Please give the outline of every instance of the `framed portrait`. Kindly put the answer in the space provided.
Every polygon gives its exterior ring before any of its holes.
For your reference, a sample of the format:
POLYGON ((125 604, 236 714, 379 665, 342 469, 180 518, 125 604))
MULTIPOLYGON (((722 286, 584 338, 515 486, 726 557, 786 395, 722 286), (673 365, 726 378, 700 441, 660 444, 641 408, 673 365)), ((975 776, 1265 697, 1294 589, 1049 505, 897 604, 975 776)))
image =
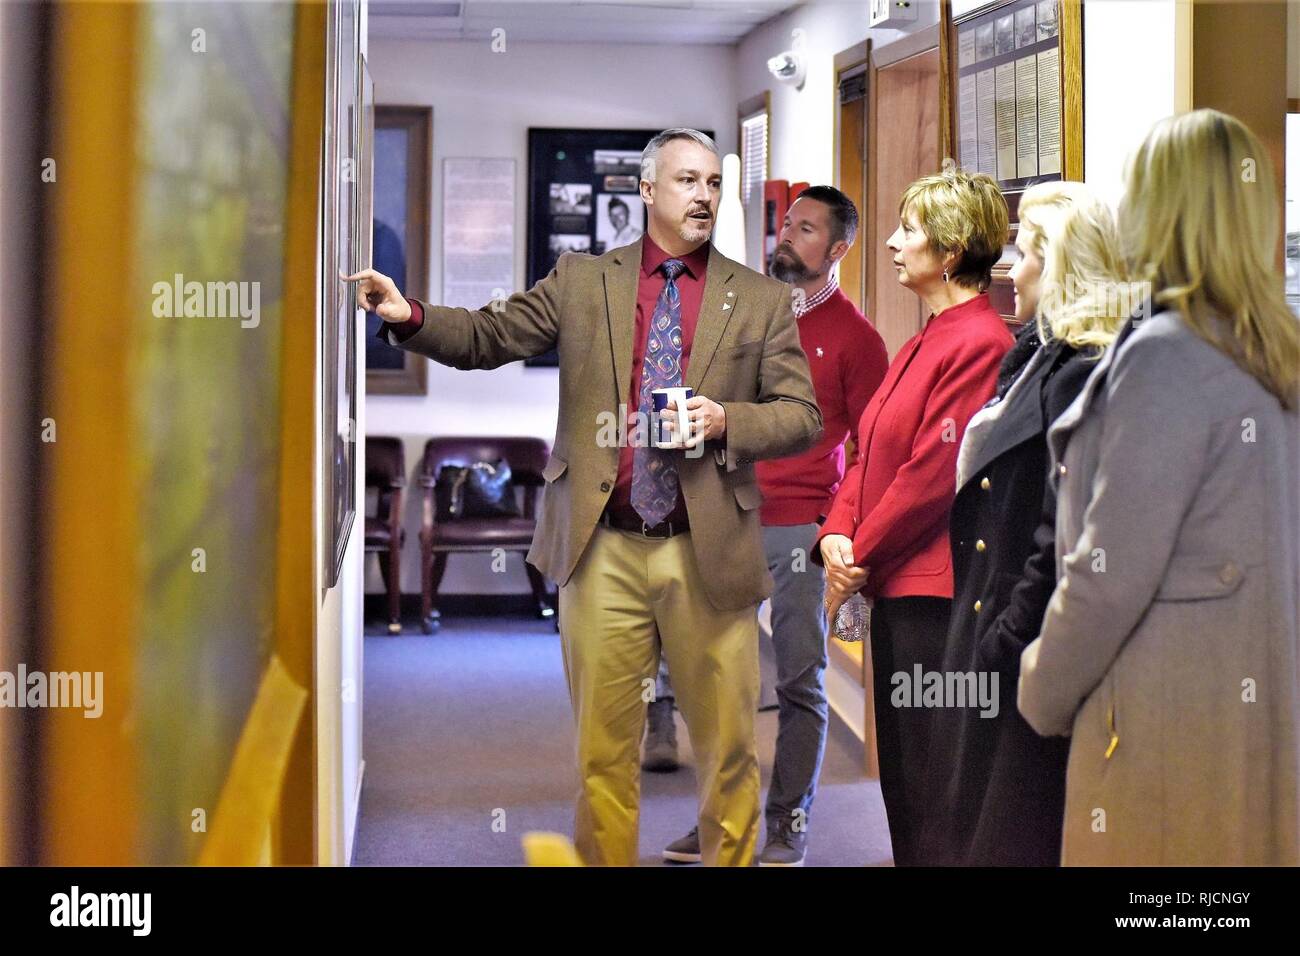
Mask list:
MULTIPOLYGON (((626 130, 551 128, 529 128, 527 283, 529 287, 546 276, 565 252, 579 252, 597 255, 638 240, 645 230, 645 212, 639 191, 641 153, 648 141, 661 130, 626 130)), ((555 366, 559 359, 554 351, 524 361, 528 366, 555 366)))
POLYGON ((324 458, 326 520, 323 541, 324 589, 335 586, 355 516, 356 406, 356 361, 355 334, 357 318, 355 283, 342 282, 340 276, 356 273, 363 265, 361 170, 363 166, 362 61, 359 51, 359 9, 355 0, 342 0, 330 6, 327 39, 327 82, 323 193, 324 314, 322 380, 323 406, 321 452, 324 458))
MULTIPOLYGON (((373 168, 373 212, 371 268, 390 277, 404 294, 427 301, 431 298, 428 275, 428 244, 430 225, 432 108, 423 106, 378 105, 374 107, 373 168)), ((375 313, 366 312, 366 393, 392 395, 426 395, 428 360, 422 356, 396 348, 378 336, 383 322, 375 313)))

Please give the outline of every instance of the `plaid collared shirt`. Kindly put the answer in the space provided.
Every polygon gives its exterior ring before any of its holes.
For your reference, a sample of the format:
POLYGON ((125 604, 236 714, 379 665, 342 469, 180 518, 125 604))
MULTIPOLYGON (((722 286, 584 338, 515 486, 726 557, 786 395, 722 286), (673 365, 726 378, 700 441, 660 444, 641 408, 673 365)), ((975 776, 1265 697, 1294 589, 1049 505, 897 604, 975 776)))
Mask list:
POLYGON ((812 296, 795 296, 793 300, 793 310, 796 318, 800 317, 823 303, 831 297, 838 287, 837 277, 832 274, 826 284, 812 296))

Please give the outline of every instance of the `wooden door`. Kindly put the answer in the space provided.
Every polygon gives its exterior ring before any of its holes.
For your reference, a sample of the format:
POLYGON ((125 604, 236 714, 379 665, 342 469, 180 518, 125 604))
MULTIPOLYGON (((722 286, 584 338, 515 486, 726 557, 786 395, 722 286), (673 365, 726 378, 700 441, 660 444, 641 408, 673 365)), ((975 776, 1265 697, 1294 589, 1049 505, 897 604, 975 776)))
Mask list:
POLYGON ((871 52, 868 71, 869 108, 866 243, 862 251, 867 260, 866 312, 882 335, 892 358, 906 341, 920 329, 925 318, 919 298, 898 284, 891 254, 884 243, 898 225, 898 203, 905 188, 918 177, 938 172, 941 168, 939 35, 937 25, 871 52))

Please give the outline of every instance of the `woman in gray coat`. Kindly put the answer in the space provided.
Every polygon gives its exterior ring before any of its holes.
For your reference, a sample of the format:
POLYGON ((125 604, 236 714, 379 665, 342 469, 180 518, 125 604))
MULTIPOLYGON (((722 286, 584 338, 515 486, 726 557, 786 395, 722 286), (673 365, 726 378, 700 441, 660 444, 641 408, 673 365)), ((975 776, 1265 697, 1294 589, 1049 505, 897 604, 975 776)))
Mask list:
POLYGON ((1048 436, 1058 490, 1057 533, 1058 580, 1039 635, 1022 653, 1018 706, 1028 723, 1042 735, 1070 735, 1062 856, 1066 865, 1256 865, 1300 863, 1300 668, 1297 644, 1300 447, 1296 410, 1300 355, 1300 328, 1286 304, 1274 258, 1279 231, 1277 195, 1264 147, 1243 123, 1213 110, 1199 110, 1157 123, 1132 160, 1119 217, 1121 240, 1132 274, 1148 282, 1151 298, 1134 314, 1048 436))

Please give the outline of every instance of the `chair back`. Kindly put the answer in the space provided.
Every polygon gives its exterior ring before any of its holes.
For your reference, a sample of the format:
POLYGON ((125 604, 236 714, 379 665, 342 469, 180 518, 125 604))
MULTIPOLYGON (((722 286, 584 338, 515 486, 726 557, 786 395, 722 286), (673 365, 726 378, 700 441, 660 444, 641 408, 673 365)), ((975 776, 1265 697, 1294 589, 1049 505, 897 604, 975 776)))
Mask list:
POLYGON ((527 437, 457 436, 430 438, 426 444, 421 465, 421 476, 435 482, 442 467, 446 465, 470 466, 477 461, 495 462, 503 458, 511 467, 513 484, 524 489, 524 517, 534 518, 536 488, 545 484, 542 474, 550 454, 549 444, 543 439, 527 437))
POLYGON ((365 487, 379 489, 376 516, 385 519, 389 516, 394 492, 404 481, 406 473, 403 442, 399 438, 386 436, 368 436, 366 440, 365 463, 365 487))

